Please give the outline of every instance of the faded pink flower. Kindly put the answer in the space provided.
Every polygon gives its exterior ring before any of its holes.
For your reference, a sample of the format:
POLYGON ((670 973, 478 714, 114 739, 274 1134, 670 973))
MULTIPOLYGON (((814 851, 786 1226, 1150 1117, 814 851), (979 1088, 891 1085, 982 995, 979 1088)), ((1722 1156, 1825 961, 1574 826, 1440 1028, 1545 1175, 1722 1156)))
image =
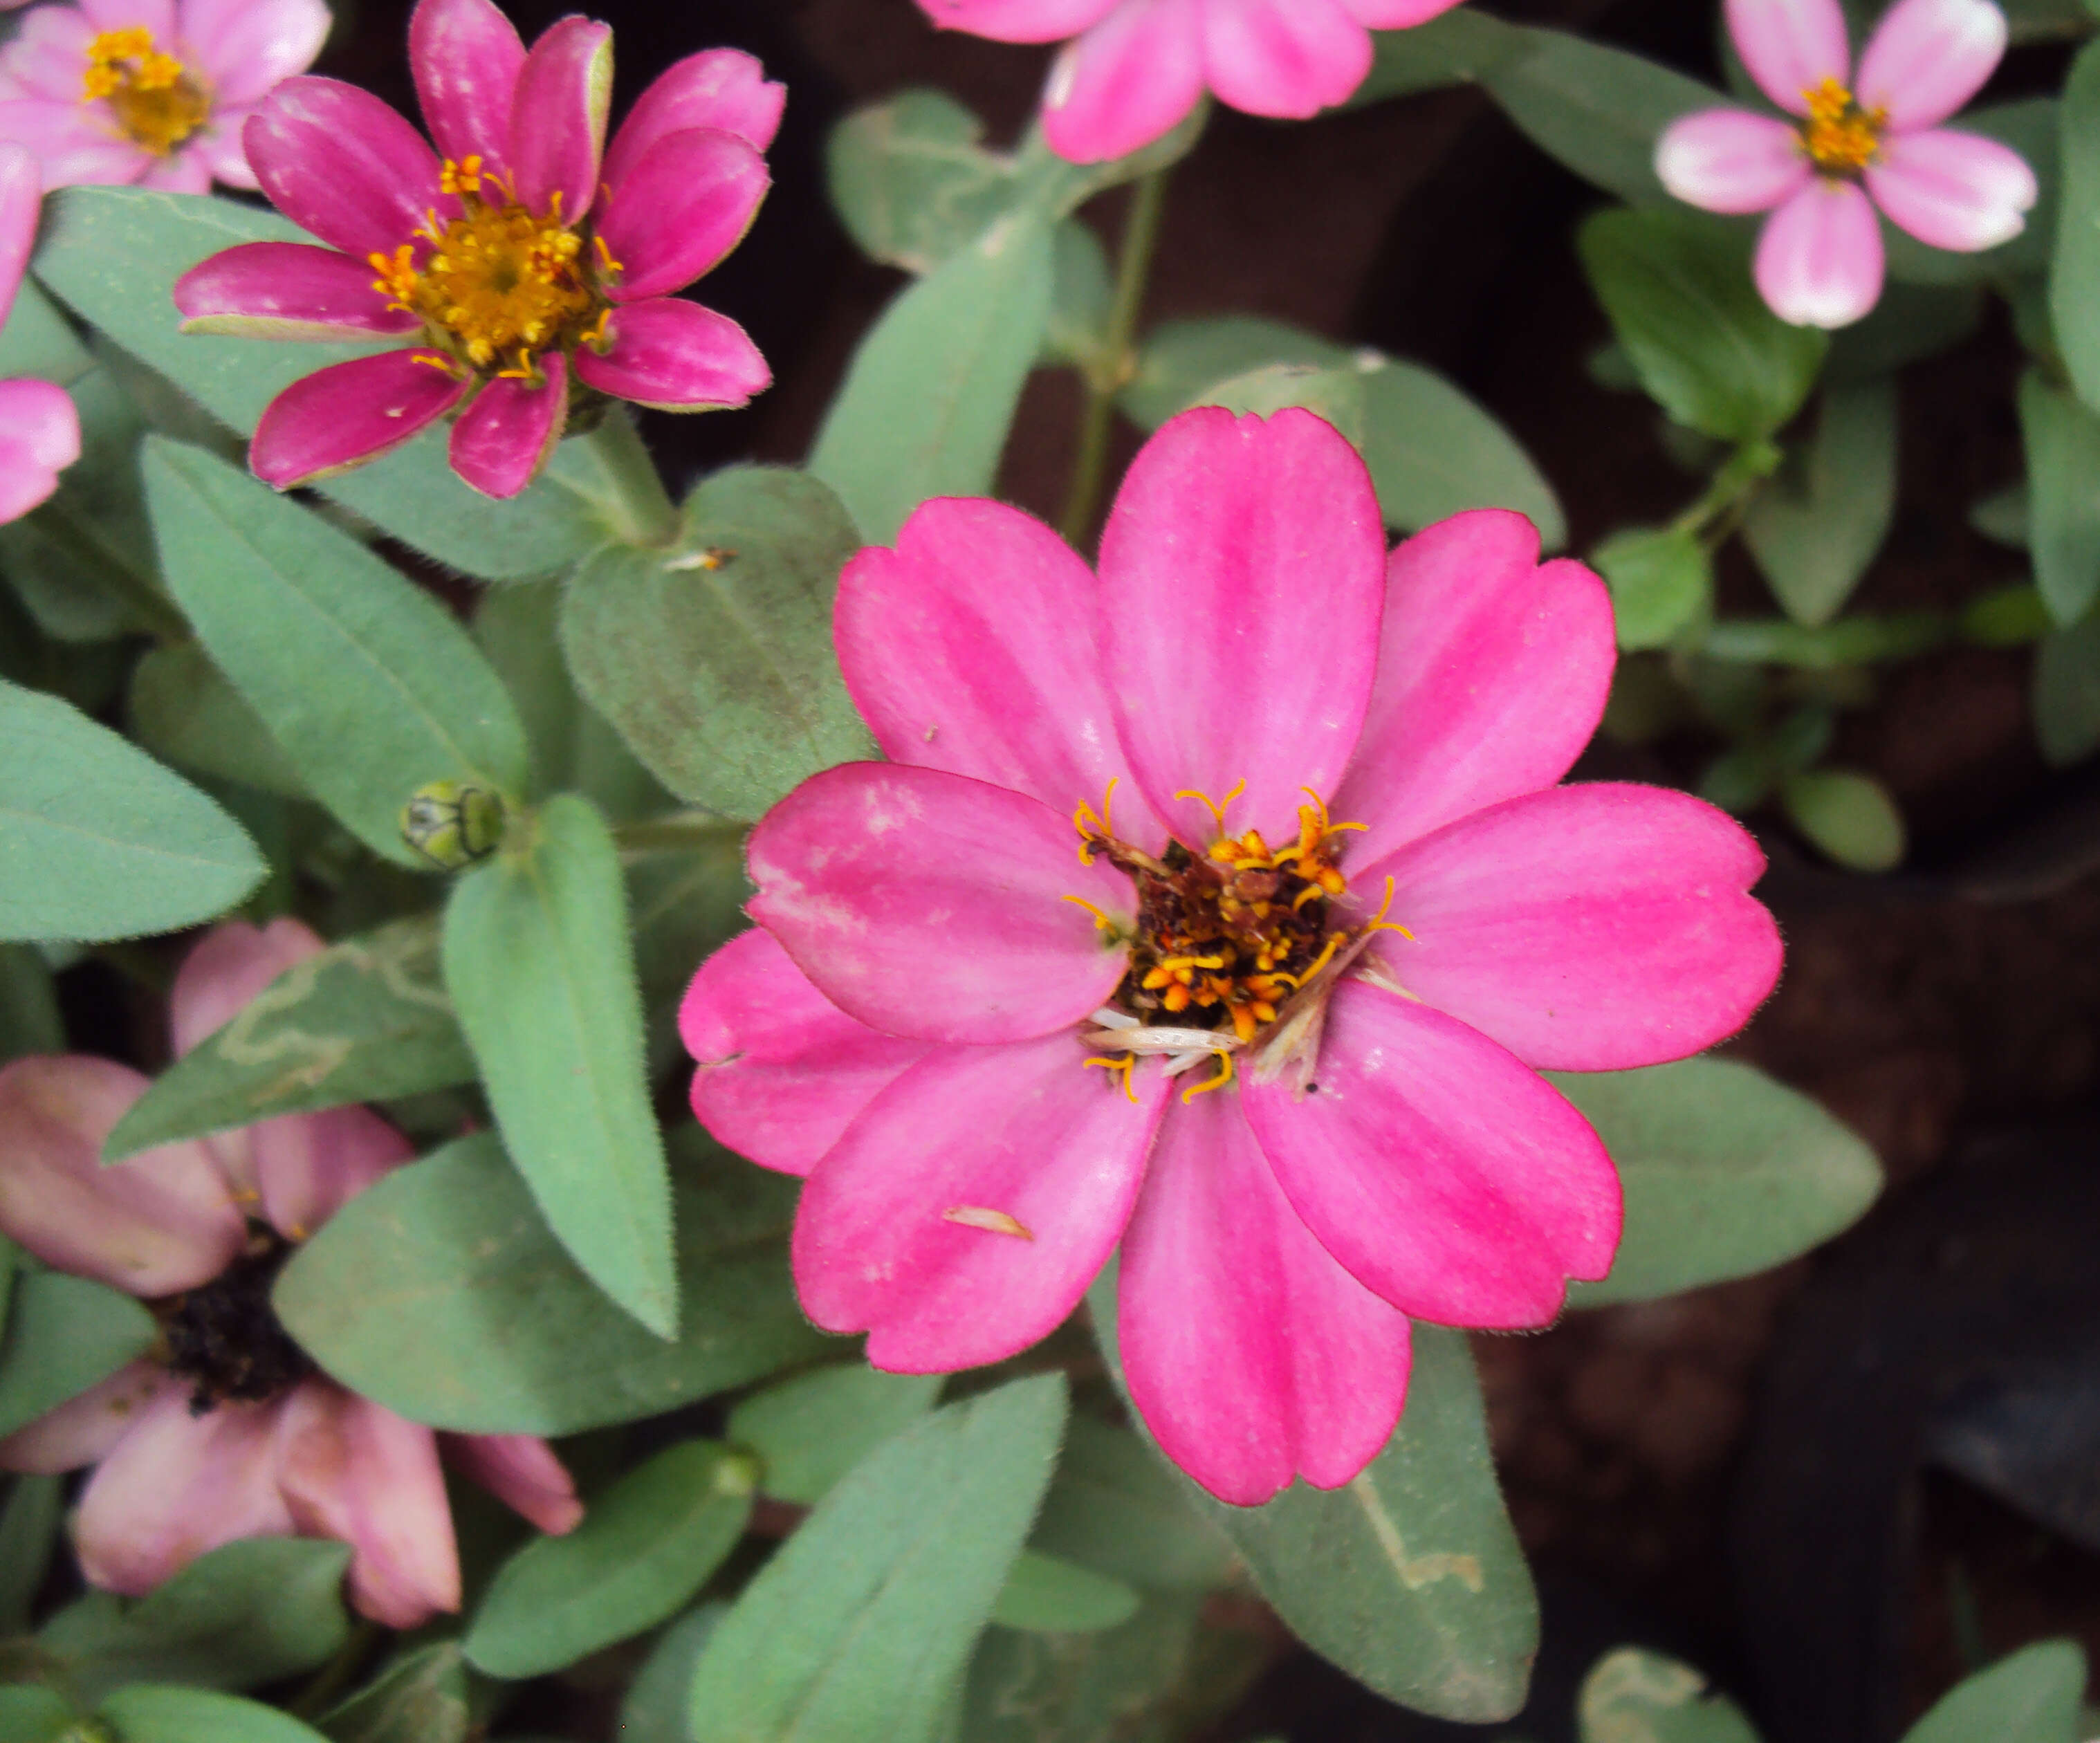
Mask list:
POLYGON ((1133 464, 1105 534, 1099 575, 1025 513, 989 501, 933 501, 843 575, 835 632, 846 682, 890 762, 839 766, 807 780, 760 823, 748 848, 758 924, 701 967, 681 1011, 698 1115, 717 1136, 765 1166, 807 1176, 792 1245, 802 1304, 821 1327, 867 1334, 876 1366, 935 1372, 1002 1360, 1057 1326, 1121 1240, 1119 1326, 1132 1395, 1165 1450, 1220 1498, 1255 1505, 1299 1476, 1323 1488, 1346 1483, 1386 1444, 1405 1397, 1411 1317, 1467 1326, 1538 1326, 1560 1311, 1567 1279, 1604 1275, 1621 1228, 1617 1178, 1598 1137, 1536 1069, 1620 1070, 1688 1056, 1737 1029, 1775 983, 1781 948, 1771 916, 1746 894, 1765 862, 1739 825, 1688 795, 1627 784, 1556 787, 1599 720, 1616 656, 1608 596, 1586 567, 1539 559, 1536 530, 1508 512, 1459 514, 1388 553, 1370 477, 1347 440, 1304 411, 1251 418, 1201 408, 1164 426, 1133 464))
MULTIPOLYGON (((530 1436, 437 1435, 323 1377, 274 1317, 268 1291, 285 1258, 346 1201, 409 1158, 406 1140, 368 1110, 352 1107, 292 1116, 149 1151, 113 1167, 99 1163, 103 1141, 148 1083, 126 1066, 90 1056, 24 1057, 0 1069, 0 1229, 50 1266, 130 1292, 148 1304, 162 1327, 159 1347, 93 1388, 0 1441, 0 1469, 52 1473, 94 1463, 73 1523, 77 1558, 90 1584, 128 1595, 148 1591, 203 1553, 239 1538, 290 1534, 338 1538, 353 1547, 347 1590, 357 1610, 389 1627, 406 1630, 460 1606, 461 1579, 439 1452, 547 1533, 566 1533, 583 1514, 567 1473, 544 1441, 530 1436)), ((323 947, 305 925, 282 918, 262 930, 237 921, 217 926, 185 960, 171 996, 172 1041, 183 1053, 232 1019, 276 976, 323 947)))
POLYGON ((206 192, 214 180, 249 190, 258 185, 241 150, 242 126, 272 87, 311 64, 328 35, 332 20, 322 0, 82 0, 78 5, 42 5, 29 14, 15 38, 0 51, 0 137, 28 145, 41 160, 45 188, 77 183, 134 183, 181 192, 206 192))
MULTIPOLYGON (((80 456, 80 430, 76 408, 64 389, 44 381, 26 378, 0 381, 0 523, 12 522, 49 498, 56 488, 59 474, 80 456)), ((0 327, 7 324, 33 247, 41 199, 39 170, 34 157, 23 147, 0 141, 0 327)))
POLYGON ((1044 99, 1043 126, 1052 148, 1071 161, 1088 162, 1125 157, 1164 135, 1190 113, 1207 89, 1229 106, 1258 115, 1301 119, 1346 100, 1362 84, 1373 63, 1370 30, 1414 27, 1453 7, 1459 0, 918 0, 922 10, 938 25, 1008 42, 1069 42, 1053 66, 1044 99))
POLYGON ((777 131, 785 95, 748 55, 722 49, 688 56, 655 80, 606 148, 611 69, 611 28, 576 15, 558 20, 527 51, 492 0, 419 0, 409 26, 410 58, 422 108, 443 159, 399 114, 358 87, 312 77, 288 81, 261 107, 244 134, 250 164, 277 209, 329 245, 252 243, 212 256, 179 280, 174 294, 188 330, 281 338, 402 338, 404 347, 327 368, 294 382, 266 408, 250 448, 251 469, 275 488, 290 488, 370 461, 454 411, 451 466, 473 488, 502 499, 524 491, 563 434, 576 386, 664 410, 698 411, 741 406, 771 382, 765 360, 735 321, 672 294, 712 269, 743 237, 770 183, 763 154, 777 131))
POLYGON ((1765 301, 1783 319, 1795 324, 1838 329, 1864 317, 1879 299, 1886 263, 1876 210, 1932 247, 1967 253, 1998 246, 2019 234, 2038 194, 2036 177, 2023 157, 1996 140, 1940 126, 1988 81, 2007 46, 2007 21, 1992 0, 1899 0, 1882 17, 1853 73, 1846 24, 1838 0, 1727 0, 1727 20, 1740 56, 1762 90, 1796 121, 1734 109, 1714 109, 1682 117, 1662 133, 1655 157, 1657 175, 1677 197, 1709 210, 1734 214, 1771 211, 1758 245, 1754 276, 1765 301))

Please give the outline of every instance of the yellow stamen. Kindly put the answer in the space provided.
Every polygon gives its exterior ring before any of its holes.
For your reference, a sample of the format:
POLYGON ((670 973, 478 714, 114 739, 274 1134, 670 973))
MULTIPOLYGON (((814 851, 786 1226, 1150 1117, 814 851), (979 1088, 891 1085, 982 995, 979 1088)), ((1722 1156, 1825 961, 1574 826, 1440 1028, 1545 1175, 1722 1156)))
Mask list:
POLYGON ((1884 108, 1864 109, 1851 90, 1835 77, 1829 77, 1802 92, 1809 117, 1801 130, 1803 148, 1816 169, 1828 176, 1855 176, 1878 157, 1887 115, 1884 108))
POLYGON ((82 78, 83 101, 106 103, 120 127, 135 143, 156 157, 165 157, 206 121, 212 108, 208 93, 181 60, 156 48, 150 30, 135 26, 97 34, 87 46, 82 78))
POLYGON ((1170 973, 1198 969, 1211 970, 1222 969, 1227 965, 1227 958, 1220 955, 1207 956, 1185 956, 1164 959, 1157 966, 1170 973))
POLYGON ((1133 1079, 1136 1057, 1130 1052, 1113 1057, 1091 1057, 1082 1062, 1084 1067, 1099 1066, 1121 1074, 1123 1088, 1129 1101, 1135 1105, 1139 1099, 1135 1090, 1133 1079))
POLYGON ((482 165, 483 160, 479 154, 470 154, 457 161, 446 160, 441 165, 440 187, 443 192, 453 195, 479 193, 483 187, 482 165))
POLYGON ((1198 1096, 1225 1087, 1233 1082, 1235 1073, 1233 1056, 1230 1052, 1220 1052, 1216 1056, 1219 1061, 1219 1070, 1216 1075, 1185 1091, 1180 1097, 1185 1105, 1190 1104, 1198 1096))
POLYGON ((1206 794, 1193 789, 1177 792, 1173 796, 1177 800, 1193 800, 1203 805, 1212 814, 1219 838, 1223 839, 1227 834, 1224 819, 1226 809, 1245 791, 1246 782, 1243 778, 1229 792, 1221 803, 1213 801, 1206 794))
POLYGON ((1061 898, 1085 908, 1092 916, 1096 926, 1101 932, 1112 937, 1117 934, 1118 929, 1115 923, 1098 907, 1085 898, 1073 895, 1066 895, 1061 898))
POLYGON ((1083 863, 1092 866, 1095 845, 1114 840, 1112 820, 1113 795, 1121 777, 1110 779, 1100 812, 1096 812, 1090 802, 1082 801, 1074 814, 1074 826, 1082 838, 1079 853, 1083 863))
MULTIPOLYGON (((1402 924, 1387 920, 1386 916, 1394 899, 1395 880, 1390 874, 1385 880, 1386 885, 1384 899, 1377 914, 1366 924, 1365 931, 1392 930, 1414 942, 1415 936, 1402 924)), ((1334 942, 1330 940, 1330 950, 1334 942)))

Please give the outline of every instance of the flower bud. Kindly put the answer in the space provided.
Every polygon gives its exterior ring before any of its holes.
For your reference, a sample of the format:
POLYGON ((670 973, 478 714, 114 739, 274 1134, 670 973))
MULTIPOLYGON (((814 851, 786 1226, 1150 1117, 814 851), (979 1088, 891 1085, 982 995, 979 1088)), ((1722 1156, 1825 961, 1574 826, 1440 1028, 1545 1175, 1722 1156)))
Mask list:
POLYGON ((501 841, 505 811, 501 796, 490 789, 449 780, 433 782, 418 789, 401 811, 400 826, 404 841, 434 865, 448 871, 462 869, 492 853, 501 841))

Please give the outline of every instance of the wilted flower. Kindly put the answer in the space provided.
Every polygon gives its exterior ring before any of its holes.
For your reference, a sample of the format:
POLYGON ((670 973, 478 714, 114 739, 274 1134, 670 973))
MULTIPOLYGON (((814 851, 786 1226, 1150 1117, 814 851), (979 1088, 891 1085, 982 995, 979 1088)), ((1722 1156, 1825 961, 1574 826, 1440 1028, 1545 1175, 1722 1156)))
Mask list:
MULTIPOLYGON (((124 1065, 83 1055, 19 1059, 0 1070, 0 1229, 47 1264, 132 1294, 147 1303, 161 1326, 157 1348, 88 1392, 0 1441, 0 1469, 53 1472, 95 1463, 74 1520, 77 1557, 90 1583, 125 1595, 146 1592, 203 1553, 238 1538, 291 1534, 333 1538, 352 1546, 348 1592, 359 1611, 391 1628, 411 1628, 461 1604, 460 1569, 439 1452, 548 1533, 567 1532, 582 1516, 570 1478, 544 1441, 522 1436, 439 1436, 326 1379, 275 1317, 269 1291, 285 1258, 343 1203, 408 1158, 409 1145, 392 1127, 362 1107, 295 1115, 152 1150, 112 1167, 98 1161, 104 1140, 148 1083, 124 1065)), ((186 1052, 233 1017, 277 975, 321 949, 320 939, 298 922, 280 919, 262 931, 242 923, 222 924, 192 951, 176 980, 170 1014, 175 1051, 186 1052)))
POLYGON ((0 138, 24 143, 41 159, 45 188, 75 183, 132 183, 183 192, 204 193, 214 180, 247 189, 258 186, 241 149, 242 126, 274 86, 311 64, 328 35, 331 15, 321 0, 82 0, 79 5, 42 5, 29 14, 15 38, 0 51, 0 138))
POLYGON ((1259 115, 1302 118, 1345 100, 1361 86, 1372 65, 1371 29, 1415 26, 1448 10, 1459 0, 918 0, 935 24, 1006 42, 1031 43, 1070 41, 1053 66, 1044 100, 1043 126, 1051 148, 1070 161, 1089 162, 1127 156, 1167 134, 1191 112, 1207 89, 1233 108, 1259 115))
POLYGON ((1837 0, 1727 0, 1728 24, 1742 62, 1767 98, 1797 119, 1789 122, 1738 109, 1713 109, 1684 117, 1665 130, 1657 147, 1656 173, 1674 195, 1707 210, 1736 214, 1771 210, 1758 242, 1754 276, 1767 303, 1785 320, 1799 325, 1839 328, 1864 316, 1879 299, 1886 262, 1876 211, 1932 247, 1968 253, 2000 245, 2019 233, 2038 195, 2035 174, 2017 152, 1991 139, 1939 126, 1974 95, 1997 65, 2007 46, 2007 21, 1992 0, 1899 0, 1883 15, 1853 73, 1845 17, 1837 0))
POLYGON ((1560 1310, 1567 1279, 1605 1274, 1621 1226, 1617 1178, 1595 1132, 1534 1069, 1617 1070, 1688 1056, 1736 1029, 1773 985, 1781 951, 1771 917, 1745 894, 1764 867, 1754 843, 1726 815, 1683 793, 1617 783, 1555 788, 1600 718, 1615 656, 1610 606, 1598 578, 1568 560, 1539 565, 1536 532, 1507 512, 1460 514, 1388 554, 1369 474, 1345 439, 1304 411, 1264 420, 1203 408, 1166 425, 1133 464, 1105 533, 1099 576, 1026 514, 991 501, 934 501, 842 577, 836 636, 847 683, 890 762, 842 766, 811 778, 767 814, 750 841, 753 931, 704 965, 682 1010, 698 1114, 718 1137, 767 1166, 807 1175, 792 1248, 802 1304, 820 1326, 867 1333, 870 1360, 897 1371, 949 1370, 1010 1357, 1063 1320, 1121 1238, 1120 1332, 1132 1397, 1162 1445, 1215 1494, 1255 1504, 1299 1475, 1323 1487, 1348 1481, 1388 1440, 1405 1395, 1410 1316, 1467 1326, 1537 1326, 1560 1310))
POLYGON ((250 448, 255 475, 285 489, 372 460, 457 408, 449 459, 466 483, 497 498, 526 489, 562 434, 578 388, 672 411, 740 406, 770 382, 765 362, 736 322, 673 294, 711 269, 742 240, 770 184, 763 153, 777 130, 785 95, 748 55, 721 49, 688 56, 655 80, 606 149, 611 70, 611 28, 575 15, 551 25, 529 52, 492 0, 419 0, 410 24, 410 58, 422 108, 442 159, 401 116, 366 91, 333 81, 302 77, 281 86, 248 125, 245 147, 263 190, 280 210, 329 245, 252 243, 212 256, 178 280, 174 296, 188 330, 285 338, 402 338, 404 347, 324 368, 293 382, 267 408, 250 448))
MULTIPOLYGON (((0 381, 0 523, 14 520, 46 500, 56 488, 59 473, 79 458, 80 432, 76 408, 66 391, 51 382, 27 378, 0 381)), ((23 147, 0 142, 0 326, 6 325, 34 244, 40 202, 39 170, 34 157, 23 147)))

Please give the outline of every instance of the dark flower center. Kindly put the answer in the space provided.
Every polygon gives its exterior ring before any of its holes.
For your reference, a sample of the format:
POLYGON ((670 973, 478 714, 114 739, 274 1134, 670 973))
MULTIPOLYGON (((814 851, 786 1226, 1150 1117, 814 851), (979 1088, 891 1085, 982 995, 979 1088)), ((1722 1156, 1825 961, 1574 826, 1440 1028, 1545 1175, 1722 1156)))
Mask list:
POLYGON ((315 1370, 316 1364, 284 1329, 270 1301, 271 1289, 294 1247, 267 1227, 253 1225, 247 1249, 212 1282, 157 1304, 170 1370, 194 1382, 191 1401, 192 1414, 201 1415, 224 1401, 259 1402, 276 1398, 315 1370))

